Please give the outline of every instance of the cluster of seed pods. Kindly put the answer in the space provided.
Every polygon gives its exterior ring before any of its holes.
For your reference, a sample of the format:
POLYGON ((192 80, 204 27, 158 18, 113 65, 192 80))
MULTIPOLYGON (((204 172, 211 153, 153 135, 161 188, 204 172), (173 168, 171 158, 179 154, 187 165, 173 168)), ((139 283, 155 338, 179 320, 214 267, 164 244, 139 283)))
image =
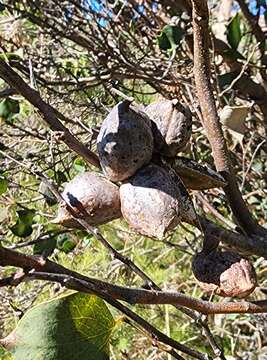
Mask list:
MULTIPOLYGON (((97 140, 97 147, 101 168, 103 174, 88 172, 78 175, 66 186, 62 195, 66 203, 60 205, 57 218, 53 222, 69 227, 79 228, 80 224, 69 212, 66 204, 78 203, 77 216, 85 220, 92 225, 100 225, 122 216, 133 230, 143 235, 153 238, 163 239, 167 232, 174 229, 183 221, 195 224, 198 220, 194 207, 187 189, 201 190, 225 185, 224 179, 216 172, 189 159, 177 156, 185 147, 190 140, 192 125, 192 116, 190 110, 176 100, 162 99, 149 105, 143 110, 127 101, 123 101, 117 104, 103 121, 97 140)), ((205 267, 199 265, 199 258, 194 258, 193 270, 198 279, 205 278, 205 267)), ((251 286, 248 290, 237 291, 233 296, 250 293, 255 287, 251 286)), ((229 296, 229 291, 218 291, 218 284, 216 293, 223 296, 229 296)), ((223 258, 218 251, 216 262, 223 258)), ((242 272, 239 272, 239 284, 241 282, 242 272)), ((251 277, 255 278, 253 270, 251 277)), ((209 283, 213 282, 209 277, 209 283)))

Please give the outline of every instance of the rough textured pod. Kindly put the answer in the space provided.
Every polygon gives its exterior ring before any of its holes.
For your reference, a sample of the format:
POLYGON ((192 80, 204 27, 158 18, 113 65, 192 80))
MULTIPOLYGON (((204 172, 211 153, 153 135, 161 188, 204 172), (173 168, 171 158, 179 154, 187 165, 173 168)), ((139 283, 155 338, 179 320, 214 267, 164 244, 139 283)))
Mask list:
POLYGON ((97 146, 101 165, 103 172, 108 179, 112 181, 121 181, 130 177, 141 167, 146 164, 151 160, 153 149, 153 137, 151 127, 151 123, 149 119, 141 110, 134 107, 127 101, 123 101, 115 106, 104 121, 101 127, 97 140, 97 146))
POLYGON ((171 175, 165 169, 153 164, 151 164, 139 170, 133 177, 132 177, 120 187, 121 208, 123 216, 128 223, 133 229, 141 234, 157 238, 162 239, 167 231, 175 228, 180 223, 181 217, 181 207, 182 197, 179 188, 171 175))
MULTIPOLYGON (((81 219, 86 219, 91 226, 99 225, 120 217, 121 215, 120 207, 119 188, 114 184, 110 182, 103 177, 95 173, 85 172, 73 178, 66 186, 62 195, 65 200, 68 204, 71 204, 79 202, 79 208, 82 206, 81 210, 76 209, 81 219), (87 214, 85 216, 83 209, 87 214)), ((59 224, 67 227, 80 228, 82 227, 68 211, 65 203, 62 203, 59 208, 57 218, 53 220, 53 223, 59 224)))
POLYGON ((180 176, 186 187, 186 188, 194 190, 204 190, 213 188, 218 187, 222 187, 226 186, 226 182, 222 176, 215 171, 206 166, 198 164, 196 161, 183 157, 176 157, 173 161, 171 165, 175 172, 180 176))
POLYGON ((186 146, 190 138, 192 129, 192 116, 190 110, 175 100, 171 101, 171 100, 165 99, 152 103, 146 107, 145 112, 153 122, 154 126, 152 127, 154 138, 154 147, 155 151, 167 156, 173 157, 186 146))
POLYGON ((208 254, 200 253, 193 258, 192 267, 193 272, 201 288, 208 293, 213 293, 225 297, 232 297, 243 298, 248 296, 255 288, 257 284, 257 279, 255 270, 248 260, 245 259, 234 253, 227 251, 223 252, 216 249, 208 254))

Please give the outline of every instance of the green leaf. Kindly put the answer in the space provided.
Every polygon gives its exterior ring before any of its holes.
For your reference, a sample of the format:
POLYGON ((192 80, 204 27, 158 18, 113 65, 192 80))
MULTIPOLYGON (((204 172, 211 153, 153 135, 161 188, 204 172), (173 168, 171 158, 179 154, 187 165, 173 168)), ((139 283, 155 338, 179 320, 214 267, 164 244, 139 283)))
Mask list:
MULTIPOLYGON (((92 295, 92 296, 80 293, 73 293, 36 306, 27 312, 18 323, 17 327, 12 335, 8 345, 13 356, 14 360, 109 360, 109 341, 115 322, 109 310, 102 299, 92 295)), ((8 344, 8 337, 5 339, 8 344)))
POLYGON ((238 51, 236 49, 230 48, 223 51, 223 56, 226 58, 228 58, 232 60, 233 61, 235 61, 239 59, 243 59, 243 60, 245 59, 243 55, 238 51))
POLYGON ((161 50, 170 50, 168 49, 174 50, 180 43, 184 36, 184 32, 182 29, 177 26, 173 25, 165 25, 160 34, 157 38, 157 41, 159 46, 161 50))
POLYGON ((23 223, 18 220, 15 225, 10 228, 13 234, 19 237, 23 237, 24 238, 32 234, 33 229, 31 225, 23 223))
POLYGON ((65 172, 60 171, 56 171, 55 174, 54 178, 58 185, 63 184, 61 183, 67 182, 67 178, 65 174, 63 173, 65 172))
POLYGON ((33 254, 36 255, 40 255, 45 258, 49 257, 54 251, 56 247, 57 243, 56 238, 52 236, 50 238, 43 240, 40 241, 35 244, 33 248, 33 254))
POLYGON ((0 359, 3 360, 12 360, 12 358, 10 354, 0 345, 0 359))
POLYGON ((25 238, 26 237, 31 235, 33 230, 32 226, 33 220, 35 214, 35 210, 31 209, 24 209, 22 210, 18 210, 17 212, 18 218, 16 224, 11 227, 10 229, 14 235, 25 238))
POLYGON ((235 15, 230 21, 227 26, 227 38, 228 42, 233 49, 237 49, 237 48, 242 37, 241 29, 240 24, 240 17, 239 13, 236 13, 235 15))
POLYGON ((22 210, 18 210, 17 213, 19 217, 19 221, 28 225, 30 225, 32 224, 35 213, 35 210, 33 209, 24 209, 22 210))
POLYGON ((236 77, 237 76, 236 72, 229 72, 218 76, 218 81, 220 89, 222 90, 228 87, 236 77))
POLYGON ((0 356, 3 356, 6 352, 4 348, 0 345, 0 356))
POLYGON ((8 180, 5 178, 1 176, 0 177, 0 195, 4 194, 7 191, 8 187, 8 180))
POLYGON ((171 49, 171 45, 168 39, 168 38, 165 33, 161 33, 157 38, 157 42, 160 48, 160 49, 165 51, 169 49, 171 49))
POLYGON ((57 248, 58 249, 66 253, 68 253, 70 252, 76 247, 77 243, 74 239, 73 239, 67 234, 60 234, 59 236, 58 234, 56 246, 57 248))
POLYGON ((166 34, 170 42, 173 46, 178 46, 182 40, 184 36, 184 32, 180 27, 176 26, 167 26, 167 28, 165 31, 166 34))
POLYGON ((5 98, 7 99, 2 100, 0 104, 0 117, 4 119, 5 120, 11 120, 14 115, 18 113, 19 113, 20 109, 19 102, 16 100, 9 98, 5 98))
POLYGON ((76 158, 73 164, 74 167, 76 171, 80 172, 84 172, 86 168, 86 164, 84 160, 80 158, 76 158))

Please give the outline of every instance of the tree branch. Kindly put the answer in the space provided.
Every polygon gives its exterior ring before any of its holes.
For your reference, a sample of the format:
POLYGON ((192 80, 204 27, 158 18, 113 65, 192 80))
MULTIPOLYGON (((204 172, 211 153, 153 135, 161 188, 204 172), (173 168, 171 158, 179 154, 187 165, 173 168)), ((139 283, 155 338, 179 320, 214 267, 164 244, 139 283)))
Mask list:
POLYGON ((232 248, 234 248, 240 253, 248 256, 253 254, 258 256, 262 256, 267 259, 267 243, 266 238, 256 235, 252 235, 248 236, 240 233, 225 229, 221 227, 209 220, 203 217, 199 217, 200 223, 202 228, 205 229, 205 232, 209 232, 219 241, 223 243, 232 248))
POLYGON ((197 93, 203 117, 203 125, 207 133, 207 136, 211 146, 217 171, 223 175, 228 184, 224 189, 226 196, 235 218, 242 229, 248 234, 264 234, 266 233, 256 222, 252 217, 244 201, 238 188, 235 176, 231 164, 226 142, 224 138, 214 99, 212 87, 210 81, 211 77, 209 57, 209 40, 208 25, 209 17, 207 4, 205 0, 192 0, 193 8, 193 22, 194 44, 194 73, 197 93))
MULTIPOLYGON (((0 246, 0 266, 11 266, 23 268, 27 276, 20 278, 24 280, 28 278, 59 282, 65 287, 79 291, 98 294, 99 293, 109 295, 113 298, 125 301, 131 304, 170 304, 182 306, 198 311, 204 314, 235 313, 267 313, 267 301, 245 302, 247 301, 213 303, 193 298, 178 292, 169 292, 150 290, 135 288, 129 288, 111 284, 107 282, 82 275, 49 260, 45 260, 41 257, 23 254, 0 246)), ((8 281, 1 280, 6 287, 8 281)), ((12 279, 9 284, 12 285, 12 279)))

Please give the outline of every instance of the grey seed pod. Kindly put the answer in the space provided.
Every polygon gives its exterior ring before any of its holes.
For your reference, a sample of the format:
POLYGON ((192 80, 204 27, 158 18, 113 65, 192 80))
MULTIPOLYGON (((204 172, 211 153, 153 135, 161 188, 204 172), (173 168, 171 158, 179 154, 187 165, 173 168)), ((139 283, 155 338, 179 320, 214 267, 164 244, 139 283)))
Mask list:
POLYGON ((130 105, 130 101, 123 101, 115 106, 104 121, 101 127, 97 140, 97 147, 99 155, 101 167, 105 176, 112 181, 121 181, 131 176, 141 167, 146 164, 151 160, 153 149, 153 137, 151 127, 151 123, 148 117, 139 109, 130 105))
POLYGON ((224 179, 220 174, 206 166, 198 164, 197 162, 191 159, 186 158, 182 157, 177 157, 172 161, 171 165, 175 172, 180 176, 186 187, 186 188, 194 190, 204 190, 213 188, 218 187, 223 187, 227 185, 226 181, 224 179))
POLYGON ((194 257, 192 261, 192 270, 201 288, 208 293, 213 293, 225 297, 232 297, 243 298, 248 296, 255 288, 257 284, 257 278, 256 273, 253 267, 249 262, 249 261, 232 252, 228 251, 223 252, 218 249, 207 254, 201 252, 194 257))
MULTIPOLYGON (((108 222, 121 216, 120 206, 119 189, 116 185, 108 181, 102 176, 95 173, 85 172, 74 177, 66 186, 62 194, 63 198, 69 205, 76 206, 75 203, 78 204, 76 209, 81 219, 86 219, 91 226, 99 225, 108 222), (89 215, 85 216, 83 209, 89 215), (78 209, 82 205, 82 211, 78 209)), ((53 223, 59 224, 67 227, 80 228, 82 227, 69 212, 65 203, 61 203, 59 208, 57 218, 53 220, 53 223)))
POLYGON ((181 104, 176 100, 172 100, 163 99, 150 104, 146 107, 145 111, 152 121, 152 127, 154 138, 154 150, 166 156, 173 157, 186 146, 190 138, 192 130, 192 116, 189 109, 181 104))
POLYGON ((133 229, 141 234, 157 238, 162 239, 167 231, 175 228, 181 222, 181 207, 182 197, 179 188, 169 173, 163 168, 157 165, 150 164, 141 169, 132 177, 126 182, 122 184, 120 188, 121 210, 124 218, 133 229))

